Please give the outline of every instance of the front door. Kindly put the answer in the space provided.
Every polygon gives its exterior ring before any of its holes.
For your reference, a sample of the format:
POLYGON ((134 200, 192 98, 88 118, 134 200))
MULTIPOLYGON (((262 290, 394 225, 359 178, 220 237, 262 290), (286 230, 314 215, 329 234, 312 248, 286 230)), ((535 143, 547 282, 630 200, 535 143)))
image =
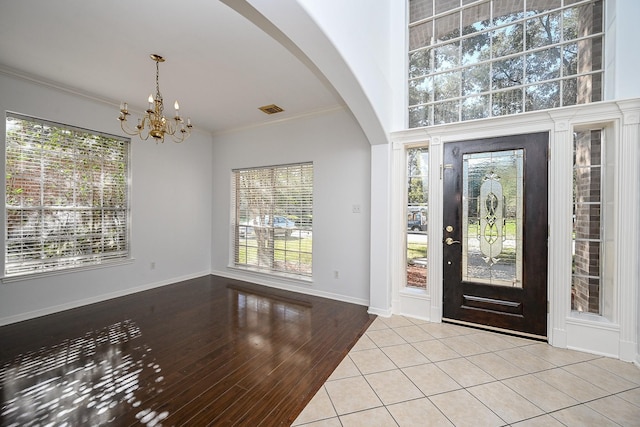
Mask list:
POLYGON ((546 338, 547 300, 547 281, 548 185, 547 160, 548 133, 529 134, 449 143, 444 145, 443 183, 444 187, 443 275, 443 319, 458 321, 507 330, 546 338))

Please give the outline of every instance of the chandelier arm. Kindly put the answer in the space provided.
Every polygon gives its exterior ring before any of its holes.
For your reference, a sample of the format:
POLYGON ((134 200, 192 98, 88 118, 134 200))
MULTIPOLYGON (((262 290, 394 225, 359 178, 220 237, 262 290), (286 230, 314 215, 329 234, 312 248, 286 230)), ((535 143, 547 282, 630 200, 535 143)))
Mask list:
POLYGON ((133 136, 139 135, 140 133, 138 129, 134 130, 129 127, 125 122, 127 121, 126 118, 119 118, 121 126, 121 129, 127 134, 133 136))

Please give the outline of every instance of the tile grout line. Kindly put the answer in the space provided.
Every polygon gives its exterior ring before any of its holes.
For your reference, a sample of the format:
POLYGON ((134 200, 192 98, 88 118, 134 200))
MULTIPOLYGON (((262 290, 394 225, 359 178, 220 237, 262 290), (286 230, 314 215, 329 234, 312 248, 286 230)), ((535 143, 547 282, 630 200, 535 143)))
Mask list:
MULTIPOLYGON (((363 334, 372 342, 374 347, 357 350, 353 349, 346 355, 357 370, 358 375, 348 376, 340 379, 361 377, 375 394, 381 405, 344 414, 338 414, 332 399, 323 384, 323 387, 329 398, 338 421, 342 426, 341 416, 364 412, 371 409, 384 408, 396 424, 400 424, 387 407, 416 400, 427 399, 447 421, 454 425, 453 421, 431 400, 431 396, 436 396, 456 391, 463 390, 504 423, 505 426, 541 417, 548 416, 559 422, 559 419, 552 415, 571 408, 584 406, 612 422, 618 424, 606 415, 592 408, 588 404, 599 400, 613 397, 633 390, 640 389, 640 384, 627 380, 636 386, 616 392, 610 392, 603 396, 581 401, 559 389, 552 384, 537 376, 540 373, 553 371, 559 369, 605 392, 602 388, 588 380, 563 368, 581 364, 587 364, 605 358, 599 355, 566 363, 554 362, 552 357, 548 358, 543 358, 532 352, 531 348, 540 343, 516 343, 506 340, 510 347, 499 350, 490 350, 472 340, 471 342, 487 350, 486 352, 463 355, 443 341, 450 338, 465 337, 474 333, 461 333, 440 337, 432 336, 427 330, 420 328, 424 332, 431 335, 433 339, 410 341, 397 332, 396 329, 421 325, 425 323, 398 326, 394 327, 385 323, 381 318, 378 325, 370 324, 376 328, 372 331, 392 331, 401 339, 402 343, 381 346, 367 334, 368 330, 363 334), (500 383, 543 412, 539 415, 523 418, 511 423, 504 420, 500 415, 469 391, 470 388, 493 383, 500 383), (508 385, 503 381, 527 376, 531 376, 544 384, 576 401, 577 403, 551 411, 546 411, 508 385), (366 376, 392 371, 398 371, 420 392, 421 396, 386 405, 366 376), (402 369, 431 364, 461 388, 435 393, 430 396, 426 395, 414 381, 402 369), (462 359, 468 362, 493 379, 493 381, 476 384, 466 387, 461 384, 441 368, 436 363, 462 359), (494 354, 524 373, 498 379, 468 358, 487 354, 494 354), (394 368, 364 374, 361 368, 351 357, 351 353, 376 349, 391 362, 394 368), (538 370, 526 371, 502 356, 497 352, 520 349, 526 352, 531 357, 554 366, 538 370), (396 361, 386 353, 383 349, 402 345, 408 345, 426 359, 428 363, 421 363, 400 367, 396 361), (435 362, 413 345, 414 343, 437 341, 458 355, 458 357, 446 358, 435 362)), ((619 379, 626 380, 618 372, 596 365, 591 365, 619 379)), ((618 397, 625 403, 636 407, 640 407, 624 398, 618 397)))

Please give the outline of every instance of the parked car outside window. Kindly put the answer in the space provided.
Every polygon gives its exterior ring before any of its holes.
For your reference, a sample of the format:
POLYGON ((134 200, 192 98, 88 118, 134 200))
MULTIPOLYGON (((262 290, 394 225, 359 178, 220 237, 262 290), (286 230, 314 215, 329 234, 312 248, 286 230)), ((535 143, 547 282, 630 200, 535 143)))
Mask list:
POLYGON ((290 237, 296 226, 295 222, 283 216, 273 216, 273 220, 271 223, 269 214, 262 217, 257 217, 253 219, 247 224, 241 224, 240 229, 240 234, 241 236, 253 234, 255 232, 254 228, 273 228, 274 234, 276 236, 280 235, 281 236, 290 237))

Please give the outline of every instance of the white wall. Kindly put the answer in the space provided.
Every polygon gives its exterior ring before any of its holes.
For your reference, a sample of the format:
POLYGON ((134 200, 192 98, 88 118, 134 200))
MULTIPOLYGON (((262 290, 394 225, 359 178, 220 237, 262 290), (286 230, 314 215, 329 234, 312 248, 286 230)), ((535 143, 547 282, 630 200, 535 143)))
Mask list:
POLYGON ((279 41, 304 63, 338 92, 362 128, 371 145, 388 144, 388 117, 391 107, 391 95, 386 69, 390 63, 387 53, 389 45, 386 35, 390 22, 386 16, 391 7, 390 0, 378 0, 373 8, 366 0, 357 3, 336 1, 307 3, 308 9, 299 1, 283 0, 222 0, 262 28, 265 32, 279 41), (239 7, 246 2, 251 8, 239 7), (264 25, 265 18, 271 25, 264 25))
POLYGON ((640 57, 637 46, 640 35, 640 27, 638 23, 640 16, 640 2, 629 0, 607 0, 605 3, 606 7, 605 24, 606 35, 605 40, 605 61, 606 66, 605 85, 605 100, 640 98, 640 85, 637 78, 637 71, 640 67, 640 57))
MULTIPOLYGON (((133 261, 123 265, 52 275, 36 279, 15 281, 0 284, 0 324, 5 324, 193 277, 208 274, 210 270, 210 241, 212 197, 210 189, 212 144, 210 135, 194 132, 190 139, 180 145, 169 142, 157 145, 150 141, 132 140, 132 189, 131 200, 132 227, 131 244, 133 261), (155 262, 156 268, 150 269, 151 262, 155 262)), ((117 118, 118 106, 92 100, 11 76, 0 74, 0 112, 10 111, 116 135, 122 135, 117 118)), ((4 147, 5 121, 3 117, 0 127, 0 146, 4 147)), ((5 230, 2 225, 0 232, 3 242, 5 230)), ((2 166, 4 177, 4 162, 0 162, 2 166)))
POLYGON ((398 10, 399 1, 377 0, 373 8, 370 0, 325 0, 321 2, 314 0, 298 0, 328 37, 347 63, 370 100, 385 130, 389 132, 392 118, 391 51, 391 12, 398 10))
POLYGON ((212 273, 365 305, 369 301, 370 146, 360 127, 347 111, 339 109, 321 115, 277 123, 228 134, 214 136, 212 189, 214 202, 212 221, 212 273), (266 275, 230 268, 229 250, 231 237, 231 170, 237 168, 274 165, 312 161, 314 166, 313 261, 313 283, 294 280, 278 279, 266 275), (362 213, 353 213, 353 205, 359 205, 362 213), (334 271, 339 271, 339 279, 334 278, 334 271))

